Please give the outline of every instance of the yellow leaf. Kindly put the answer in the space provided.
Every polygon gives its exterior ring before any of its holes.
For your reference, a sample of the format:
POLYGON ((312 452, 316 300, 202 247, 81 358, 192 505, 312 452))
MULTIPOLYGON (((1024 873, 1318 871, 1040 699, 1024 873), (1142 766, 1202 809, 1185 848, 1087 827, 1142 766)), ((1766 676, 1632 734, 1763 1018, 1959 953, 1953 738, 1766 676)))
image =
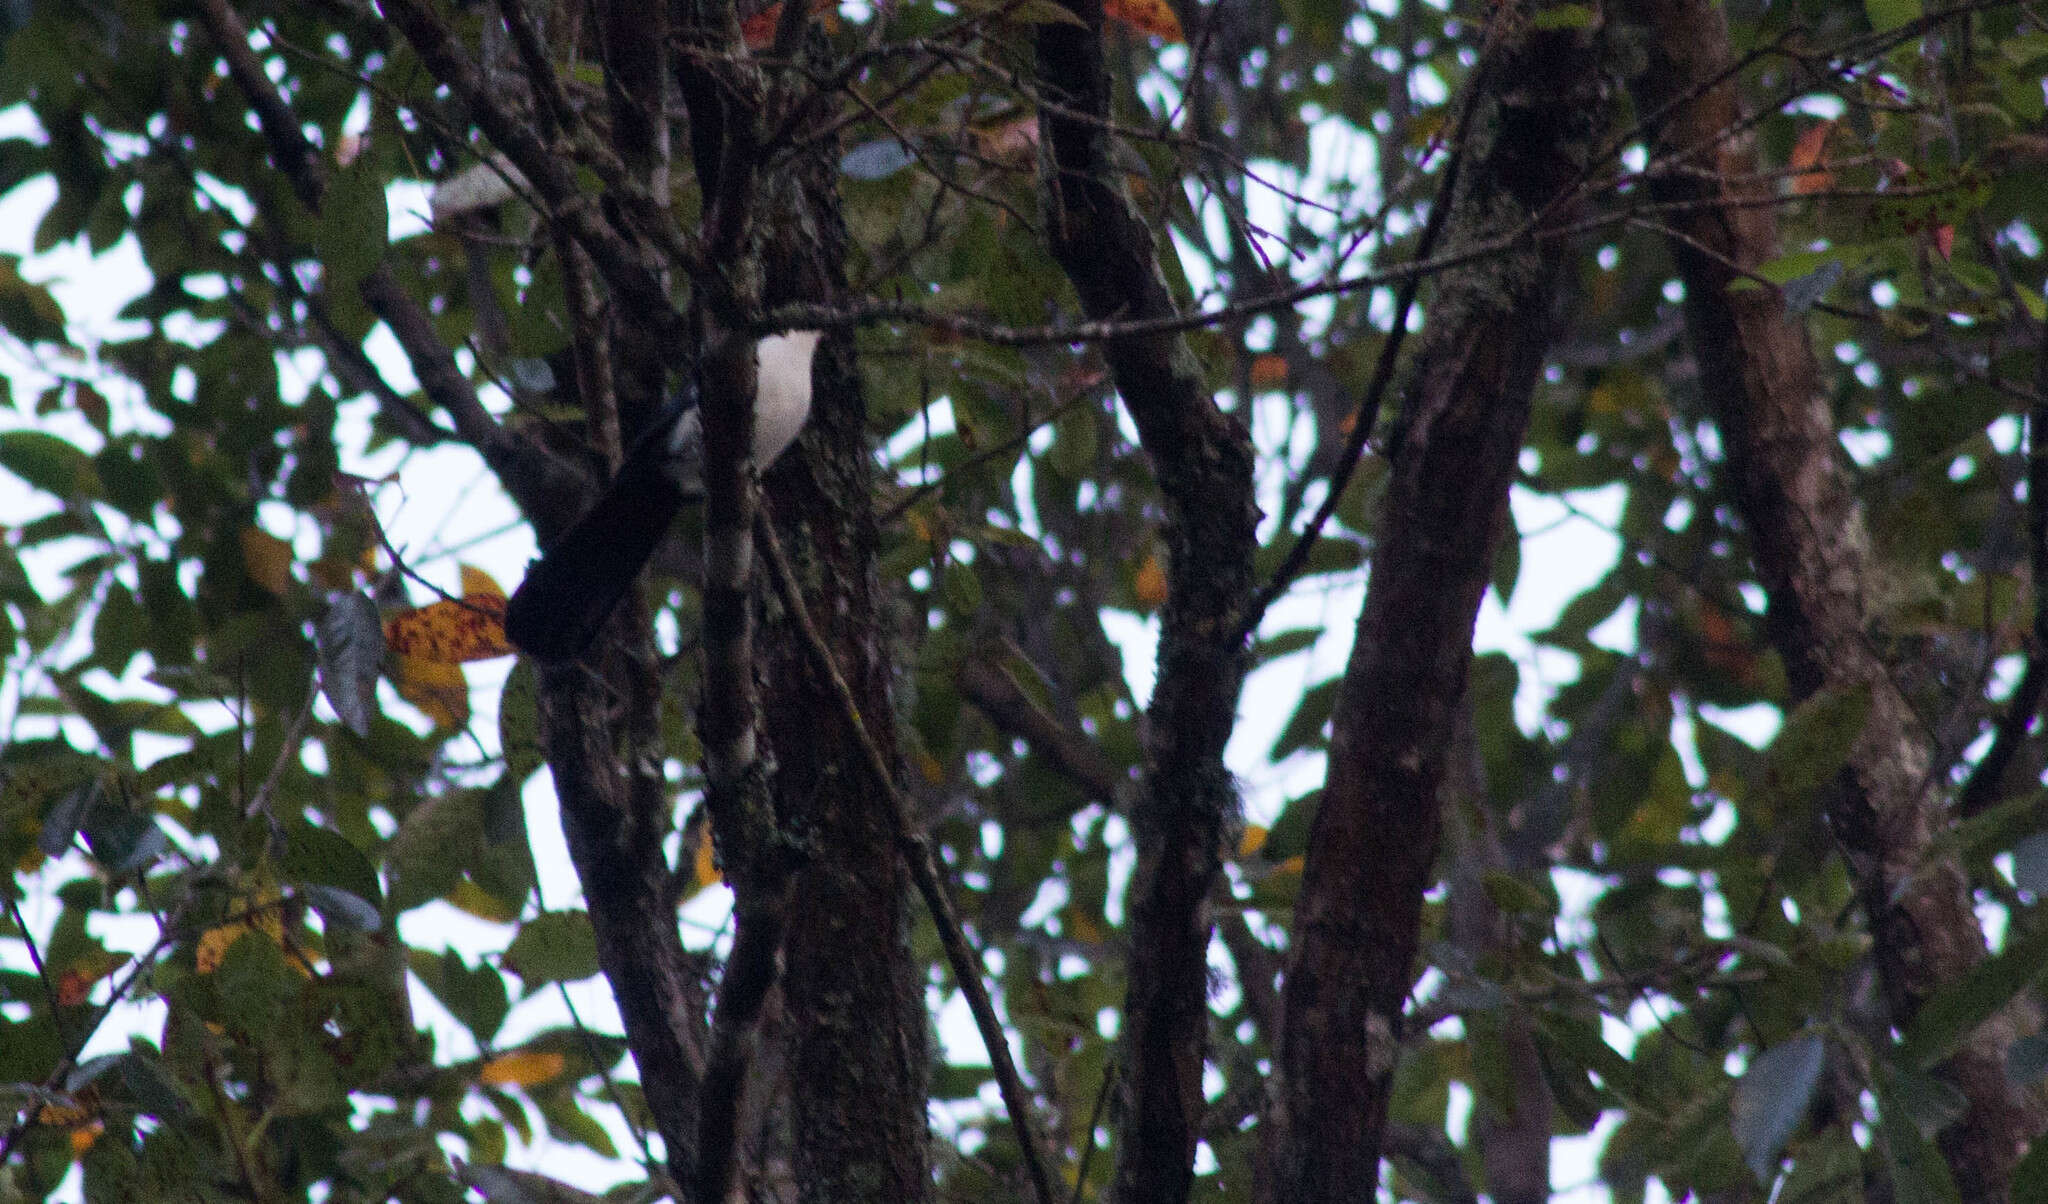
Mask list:
POLYGON ((459 569, 462 592, 466 600, 474 600, 480 597, 492 597, 503 599, 507 596, 501 586, 484 570, 464 563, 459 569))
POLYGON ((485 1063, 479 1073, 478 1080, 481 1084, 491 1086, 518 1086, 527 1087, 548 1081, 561 1074, 565 1066, 565 1059, 562 1054, 550 1051, 521 1050, 500 1055, 485 1063))
POLYGON ((1305 867, 1305 855, 1295 855, 1280 862, 1273 868, 1271 876, 1286 875, 1300 875, 1305 867))
POLYGON ((1145 33, 1161 38, 1170 43, 1185 42, 1185 37, 1179 20, 1165 0, 1103 0, 1103 15, 1145 33))
POLYGON ((54 1102, 45 1104, 38 1108, 35 1119, 38 1124, 53 1127, 67 1127, 85 1124, 93 1115, 91 1108, 81 1102, 54 1102))
POLYGON ((323 558, 309 563, 307 567, 312 582, 322 590, 336 592, 350 589, 354 584, 355 565, 344 559, 323 558))
POLYGON ((201 975, 211 974, 219 968, 229 947, 249 930, 246 924, 238 921, 208 929, 202 936, 195 954, 196 970, 201 975))
POLYGON ((289 543, 259 528, 249 527, 239 533, 245 573, 254 583, 274 595, 282 596, 288 592, 292 584, 291 571, 293 552, 289 543))
POLYGON ((495 896, 484 890, 468 878, 463 878, 445 897, 446 901, 461 910, 481 919, 498 923, 508 923, 518 918, 518 911, 495 896))
POLYGON ((1155 608, 1163 603, 1168 595, 1168 584, 1164 569, 1156 552, 1150 552, 1136 572, 1133 583, 1133 592, 1138 602, 1148 608, 1155 608))
POLYGON ((1262 825, 1251 824, 1246 826, 1240 840, 1238 851, 1239 857, 1249 857, 1257 854, 1264 847, 1270 831, 1262 825))
POLYGON ((707 828, 698 840, 692 866, 692 896, 722 881, 722 876, 716 863, 714 842, 707 828))
POLYGON ((439 728, 458 728, 467 722, 470 712, 467 683, 459 664, 415 656, 401 655, 397 659, 394 683, 400 696, 426 714, 439 728))
POLYGON ((401 656, 451 665, 513 654, 513 650, 504 633, 505 598, 501 595, 473 594, 459 601, 444 600, 391 616, 385 622, 386 645, 401 656))
POLYGON ((945 781, 945 769, 941 762, 929 752, 920 750, 917 757, 917 764, 920 773, 929 784, 940 785, 945 781))

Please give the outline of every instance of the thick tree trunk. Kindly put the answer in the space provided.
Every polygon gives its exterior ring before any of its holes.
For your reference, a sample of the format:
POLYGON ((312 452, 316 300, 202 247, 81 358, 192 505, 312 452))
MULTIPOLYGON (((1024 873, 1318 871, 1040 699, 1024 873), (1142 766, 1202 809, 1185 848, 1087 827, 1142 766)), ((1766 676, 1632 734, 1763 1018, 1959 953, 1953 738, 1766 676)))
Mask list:
MULTIPOLYGON (((1280 1074, 1267 1141, 1262 1197, 1268 1201, 1373 1201, 1392 1077, 1399 1056, 1403 1005, 1412 984, 1423 892, 1430 886, 1441 827, 1441 789, 1466 676, 1476 610, 1488 580, 1535 383, 1555 324, 1559 247, 1539 240, 1443 276, 1427 313, 1424 343, 1389 444, 1392 466, 1366 600, 1334 719, 1326 785, 1313 824, 1284 990, 1280 1074)), ((1584 30, 1505 36, 1483 65, 1460 181, 1445 228, 1448 249, 1495 236, 1542 215, 1575 183, 1604 112, 1593 37, 1584 30)))
MULTIPOLYGON (((1778 250, 1769 180, 1760 177, 1732 82, 1712 83, 1732 64, 1724 13, 1711 0, 1637 0, 1628 11, 1648 28, 1649 67, 1633 83, 1638 109, 1655 123, 1658 199, 1694 202, 1668 216, 1676 232, 1667 242, 1686 289, 1685 315, 1709 405, 1724 437, 1728 482, 1749 533, 1757 571, 1768 596, 1770 634, 1785 663, 1795 702, 1826 689, 1866 689, 1872 698, 1868 722, 1845 770, 1822 801, 1868 912, 1882 984, 1895 1024, 1904 1024, 1938 988, 1955 982, 1986 954, 1963 874, 1951 858, 1929 861, 1929 844, 1946 821, 1928 782, 1929 742, 1875 651, 1871 628, 1878 567, 1845 471, 1805 329, 1772 288, 1729 290, 1739 271, 1773 259, 1778 250)), ((1943 1072, 1968 1100, 1968 1112, 1938 1138, 1966 1201, 2007 1200, 2011 1167, 2042 1122, 2040 1106, 2006 1081, 2002 1055, 2016 1035, 2009 1017, 1985 1024, 1948 1062, 1943 1072)))
MULTIPOLYGON (((784 939, 783 1001, 793 1045, 787 1053, 799 1199, 820 1204, 913 1204, 931 1193, 926 1118, 929 1024, 907 941, 914 909, 890 803, 865 772, 865 753, 827 681, 821 678, 787 616, 770 607, 762 639, 764 729, 775 760, 774 793, 785 840, 809 853, 796 872, 784 939)), ((818 356, 813 418, 800 456, 790 456, 765 482, 779 536, 802 584, 807 610, 856 698, 862 725, 891 765, 897 760, 889 662, 875 556, 878 540, 864 398, 850 355, 830 344, 818 356)), ((831 169, 838 156, 829 149, 803 163, 799 185, 769 203, 802 208, 807 219, 774 223, 774 229, 816 232, 817 243, 768 246, 769 304, 837 301, 842 294, 844 241, 831 169)))

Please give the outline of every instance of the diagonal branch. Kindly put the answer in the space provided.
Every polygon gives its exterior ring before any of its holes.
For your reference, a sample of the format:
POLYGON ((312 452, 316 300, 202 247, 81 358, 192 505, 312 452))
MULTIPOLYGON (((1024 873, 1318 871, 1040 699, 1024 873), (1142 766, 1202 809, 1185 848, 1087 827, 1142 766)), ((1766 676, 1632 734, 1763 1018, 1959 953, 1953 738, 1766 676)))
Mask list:
POLYGON ((1024 738, 1060 771, 1095 798, 1106 803, 1118 803, 1122 787, 1129 781, 1127 772, 1112 762, 1092 739, 1062 723, 1032 700, 1008 671, 990 660, 972 656, 963 659, 954 675, 957 688, 1001 728, 1024 738))

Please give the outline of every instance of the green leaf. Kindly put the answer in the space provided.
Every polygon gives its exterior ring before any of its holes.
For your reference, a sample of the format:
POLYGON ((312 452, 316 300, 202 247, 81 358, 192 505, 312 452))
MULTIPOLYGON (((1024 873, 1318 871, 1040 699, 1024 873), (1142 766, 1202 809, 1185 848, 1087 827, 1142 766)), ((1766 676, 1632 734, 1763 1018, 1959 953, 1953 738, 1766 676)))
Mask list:
POLYGON ((580 912, 553 912, 540 915, 524 923, 503 955, 503 965, 520 976, 529 991, 547 983, 573 981, 591 977, 599 972, 595 936, 587 916, 580 912))
POLYGON ((1949 1167, 1937 1149, 1899 1100, 1887 1089, 1880 1087, 1877 1093, 1880 1116, 1877 1137, 1890 1168, 1896 1204, 1962 1204, 1949 1167))
POLYGON ((1513 873, 1503 870, 1487 870, 1483 877, 1483 886, 1488 899, 1503 912, 1540 916, 1554 915, 1557 909, 1557 901, 1552 895, 1513 873))
POLYGON ((1837 775, 1848 759, 1868 720, 1871 695, 1868 686, 1820 691, 1792 710, 1765 755, 1765 784, 1773 795, 1787 802, 1810 799, 1837 775))
POLYGON ((2048 924, 2038 924, 2032 931, 2010 935, 2006 947, 1930 997, 1906 1026, 1899 1050, 1900 1061, 1912 1067, 1929 1068, 1940 1062, 1983 1023, 2048 969, 2048 924))
POLYGON ((410 959, 413 970, 436 998, 470 1031, 481 1047, 491 1046, 511 1007, 503 975, 486 963, 471 968, 454 950, 444 950, 439 959, 415 950, 410 959))
POLYGON ((505 779, 520 786, 545 763, 539 740, 536 685, 537 676, 531 659, 521 657, 508 674, 499 702, 499 741, 505 763, 505 779))
POLYGON ((1865 0, 1865 12, 1873 30, 1879 33, 1889 32, 1919 18, 1923 12, 1920 0, 1865 0))
POLYGON ((1731 1102, 1731 1125, 1748 1164, 1760 1183, 1768 1188, 1777 1175, 1779 1156, 1805 1116, 1817 1088, 1825 1061, 1826 1047, 1822 1036, 1809 1032, 1772 1047, 1754 1058, 1737 1084, 1731 1102))
POLYGON ((381 909, 383 894, 377 874, 367 857, 346 837, 330 829, 305 824, 289 832, 286 848, 279 869, 285 880, 294 883, 327 886, 353 895, 376 911, 381 909))
POLYGON ((385 649, 382 626, 375 603, 360 591, 337 595, 316 625, 315 633, 320 669, 320 687, 345 727, 361 738, 367 738, 375 707, 375 686, 385 649))
POLYGON ((321 210, 314 236, 314 250, 332 277, 333 293, 352 293, 355 284, 376 269, 387 251, 389 219, 384 180, 367 159, 333 177, 321 203, 321 210))
POLYGON ((70 442, 42 431, 20 429, 0 432, 0 465, 35 488, 66 501, 97 494, 97 476, 89 456, 70 442))
POLYGON ((1511 601, 1518 583, 1522 566, 1522 541, 1516 529, 1511 511, 1506 517, 1506 527, 1494 555, 1490 583, 1502 607, 1507 607, 1511 601))
POLYGON ((1530 22, 1531 29, 1544 31, 1591 28, 1594 20, 1594 11, 1590 6, 1574 3, 1564 3, 1541 9, 1534 14, 1530 22))
POLYGON ((1299 628, 1278 633, 1270 637, 1260 639, 1253 644, 1252 657, 1255 664, 1261 664, 1314 647, 1325 633, 1321 628, 1299 628))
POLYGON ((1068 24, 1086 28, 1086 23, 1057 0, 1025 0, 1021 3, 993 3, 988 0, 973 0, 962 6, 970 11, 999 12, 1005 19, 1028 24, 1068 24))
POLYGON ((0 254, 0 326, 25 343, 60 343, 66 341, 65 312, 46 287, 27 281, 20 273, 21 257, 9 254, 0 254))
POLYGON ((1278 761, 1295 751, 1321 742, 1323 728, 1330 720, 1343 680, 1340 675, 1311 687, 1302 694, 1294 714, 1276 739, 1268 755, 1271 760, 1278 761))

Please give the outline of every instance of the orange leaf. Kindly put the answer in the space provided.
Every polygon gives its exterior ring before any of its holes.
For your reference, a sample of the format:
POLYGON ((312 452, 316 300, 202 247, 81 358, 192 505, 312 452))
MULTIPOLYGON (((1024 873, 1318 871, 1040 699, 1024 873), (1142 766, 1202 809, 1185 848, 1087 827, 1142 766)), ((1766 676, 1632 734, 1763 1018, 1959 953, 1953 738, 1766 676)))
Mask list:
POLYGON ((104 1131, 104 1121, 95 1117, 90 1123, 73 1128, 68 1135, 67 1140, 75 1157, 82 1156, 88 1151, 104 1131))
POLYGON ((1797 139, 1791 154, 1789 164, 1794 173, 1791 190, 1797 195, 1806 195, 1826 190, 1834 184, 1834 175, 1824 169, 1824 154, 1827 141, 1837 124, 1833 119, 1804 130, 1797 139))
POLYGON ((743 38, 748 48, 754 50, 764 49, 773 43, 783 6, 779 2, 741 21, 743 38))
POLYGON ((1238 851, 1239 857, 1249 857, 1258 853, 1265 845, 1269 832, 1267 828, 1254 824, 1248 824, 1245 828, 1240 840, 1238 851))
POLYGON ((1935 228, 1931 235, 1936 249, 1945 261, 1951 259, 1955 236, 1955 226, 1945 224, 1935 228))
POLYGON ((1256 356, 1253 360, 1250 371, 1250 382, 1255 388, 1274 388, 1285 383, 1288 373, 1286 360, 1282 356, 1268 353, 1256 356))
POLYGON ((1185 42, 1184 33, 1177 17, 1165 0, 1104 0, 1103 7, 1104 15, 1140 31, 1161 38, 1170 43, 1185 42))
POLYGON ((60 1006, 77 1006, 86 1002, 94 985, 130 960, 127 956, 104 953, 94 953, 81 958, 65 968, 58 976, 56 995, 60 1006))
POLYGON ((245 572, 249 579, 273 595, 282 596, 288 592, 292 584, 291 567, 294 557, 289 543, 259 528, 249 527, 239 533, 245 572))
POLYGON ((1149 553, 1136 572, 1133 583, 1133 591, 1137 600, 1146 607, 1157 607, 1166 600, 1168 593, 1167 577, 1156 553, 1149 553))
POLYGON ((400 696, 423 712, 439 727, 450 728, 459 727, 466 723, 470 712, 467 683, 459 664, 452 661, 402 654, 397 659, 394 684, 400 696))
POLYGON ((558 1052, 522 1050, 502 1054, 485 1063, 479 1073, 478 1080, 482 1085, 495 1086, 512 1085, 526 1087, 549 1081, 561 1074, 565 1066, 565 1057, 558 1052))
MULTIPOLYGON (((772 46, 784 6, 778 2, 757 13, 743 19, 741 25, 744 42, 750 50, 761 50, 772 46)), ((812 0, 809 10, 812 15, 832 12, 836 7, 836 0, 812 0)), ((836 28, 836 23, 828 20, 828 28, 836 28)))
POLYGON ((506 603, 503 595, 471 594, 460 601, 446 600, 394 615, 385 621, 386 645, 400 656, 452 666, 471 661, 510 655, 514 650, 506 639, 503 622, 506 603))

